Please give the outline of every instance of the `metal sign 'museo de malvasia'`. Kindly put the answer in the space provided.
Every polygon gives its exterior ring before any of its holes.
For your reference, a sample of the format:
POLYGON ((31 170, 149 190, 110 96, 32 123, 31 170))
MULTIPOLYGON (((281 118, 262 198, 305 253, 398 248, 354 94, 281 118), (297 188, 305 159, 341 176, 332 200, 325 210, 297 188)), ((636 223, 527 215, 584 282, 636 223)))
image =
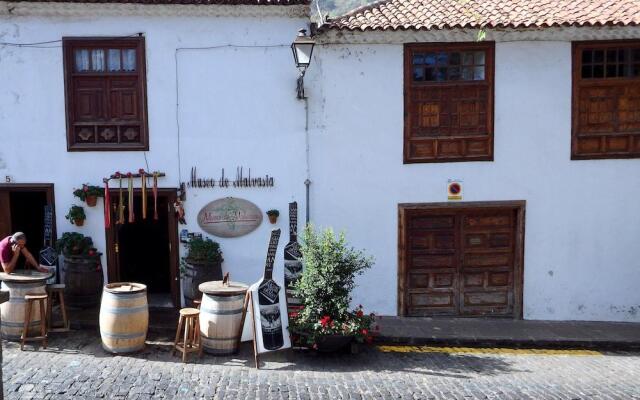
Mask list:
POLYGON ((265 188, 274 187, 274 177, 267 174, 260 176, 252 176, 251 168, 244 169, 244 167, 238 166, 236 169, 236 173, 233 179, 226 175, 225 174, 225 169, 222 167, 221 174, 218 178, 206 177, 198 177, 196 167, 191 167, 190 179, 187 183, 187 187, 192 188, 213 188, 217 187, 222 188, 265 188))

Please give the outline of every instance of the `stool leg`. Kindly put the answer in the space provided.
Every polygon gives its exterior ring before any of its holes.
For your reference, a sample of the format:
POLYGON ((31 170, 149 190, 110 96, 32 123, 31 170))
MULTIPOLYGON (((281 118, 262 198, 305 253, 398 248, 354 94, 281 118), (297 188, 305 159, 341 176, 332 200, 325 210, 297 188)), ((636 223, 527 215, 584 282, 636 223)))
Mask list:
POLYGON ((198 357, 202 357, 203 351, 202 343, 201 340, 201 336, 199 320, 199 316, 197 316, 196 319, 196 333, 197 339, 198 353, 198 357))
POLYGON ((64 299, 64 295, 62 291, 58 291, 59 298, 59 302, 63 319, 64 328, 68 330, 70 329, 70 322, 68 318, 65 304, 64 299))
POLYGON ((25 319, 24 324, 23 331, 21 335, 21 343, 20 348, 22 352, 23 350, 24 344, 28 334, 28 330, 30 323, 31 317, 32 301, 27 300, 27 302, 25 312, 25 319))
POLYGON ((47 333, 46 320, 45 303, 46 299, 41 299, 40 301, 39 299, 40 313, 40 318, 41 336, 43 336, 44 337, 43 342, 43 348, 47 349, 47 333))
POLYGON ((175 356, 175 352, 176 352, 180 335, 183 324, 183 317, 181 314, 179 317, 178 325, 175 338, 174 344, 174 348, 171 354, 175 356))
POLYGON ((189 326, 190 328, 190 321, 187 321, 186 326, 184 332, 184 343, 182 359, 183 363, 186 362, 187 347, 189 331, 190 331, 189 326))
POLYGON ((52 309, 53 297, 50 293, 50 299, 47 303, 46 319, 47 327, 48 330, 51 330, 52 326, 52 309))

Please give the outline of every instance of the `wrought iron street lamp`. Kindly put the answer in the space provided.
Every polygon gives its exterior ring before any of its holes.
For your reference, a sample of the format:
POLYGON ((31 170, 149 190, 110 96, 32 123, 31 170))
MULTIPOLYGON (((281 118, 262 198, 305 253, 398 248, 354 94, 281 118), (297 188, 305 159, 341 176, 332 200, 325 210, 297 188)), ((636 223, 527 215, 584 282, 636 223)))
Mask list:
POLYGON ((306 34, 306 29, 300 29, 296 38, 291 46, 296 66, 300 72, 297 83, 297 96, 300 100, 305 98, 304 91, 304 76, 310 64, 314 46, 315 46, 315 40, 314 40, 306 34))

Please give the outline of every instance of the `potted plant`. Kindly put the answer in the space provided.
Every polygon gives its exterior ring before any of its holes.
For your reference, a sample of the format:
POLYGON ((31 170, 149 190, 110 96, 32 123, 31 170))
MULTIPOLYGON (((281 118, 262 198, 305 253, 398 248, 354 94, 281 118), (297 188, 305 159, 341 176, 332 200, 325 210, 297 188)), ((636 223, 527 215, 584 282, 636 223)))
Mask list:
POLYGON ((345 347, 355 341, 356 343, 371 342, 372 338, 371 327, 375 319, 375 314, 365 314, 362 306, 350 308, 351 294, 356 285, 355 278, 373 265, 373 259, 362 252, 349 247, 343 233, 336 237, 331 228, 317 234, 311 226, 307 226, 304 232, 301 250, 304 262, 304 267, 301 277, 294 285, 294 296, 302 300, 302 307, 300 311, 290 315, 290 328, 295 344, 323 351, 335 351, 345 347))
POLYGON ((77 226, 83 226, 84 222, 86 219, 86 215, 82 206, 72 205, 68 213, 65 217, 73 224, 77 226))
POLYGON ((193 305, 193 301, 201 297, 198 287, 202 282, 222 280, 222 272, 221 263, 223 262, 222 253, 218 243, 208 238, 195 237, 190 239, 186 246, 186 255, 181 261, 182 289, 186 301, 188 305, 193 305))
POLYGON ((276 223, 279 216, 279 211, 276 209, 271 209, 266 212, 267 215, 271 224, 275 224, 276 223))
POLYGON ((83 184, 82 188, 74 190, 73 194, 81 200, 86 202, 87 206, 92 207, 96 206, 98 197, 104 197, 104 188, 87 184, 83 184))
POLYGON ((76 232, 66 232, 57 240, 55 245, 57 252, 63 256, 64 260, 62 267, 64 275, 65 291, 65 299, 69 306, 74 307, 91 307, 99 304, 102 287, 104 280, 100 261, 101 253, 93 246, 93 242, 91 238, 76 232))

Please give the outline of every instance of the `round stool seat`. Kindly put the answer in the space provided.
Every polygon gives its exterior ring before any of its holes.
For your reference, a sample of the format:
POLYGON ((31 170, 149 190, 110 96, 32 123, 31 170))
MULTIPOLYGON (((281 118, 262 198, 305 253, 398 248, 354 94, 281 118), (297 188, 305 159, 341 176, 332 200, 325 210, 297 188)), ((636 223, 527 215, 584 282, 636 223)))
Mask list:
POLYGON ((25 295, 25 300, 40 300, 47 299, 48 296, 45 294, 29 293, 25 295))
POLYGON ((185 316, 194 316, 199 314, 200 312, 201 311, 195 308, 184 308, 179 311, 180 315, 185 316))
POLYGON ((47 284, 47 289, 52 291, 57 290, 63 290, 67 287, 66 286, 65 284, 49 284, 48 286, 47 284))

